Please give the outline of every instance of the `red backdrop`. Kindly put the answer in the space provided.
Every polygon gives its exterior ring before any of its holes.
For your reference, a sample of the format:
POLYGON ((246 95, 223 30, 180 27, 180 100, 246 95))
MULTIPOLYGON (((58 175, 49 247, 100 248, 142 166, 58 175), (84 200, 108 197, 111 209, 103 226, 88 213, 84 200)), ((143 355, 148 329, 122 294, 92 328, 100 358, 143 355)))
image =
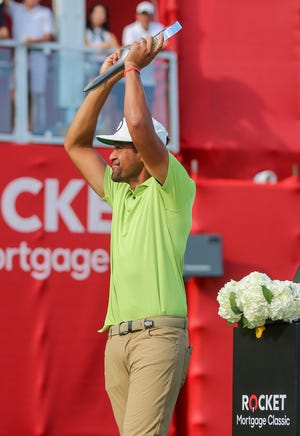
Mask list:
POLYGON ((62 147, 28 146, 6 144, 0 148, 2 167, 0 184, 1 200, 0 224, 1 228, 0 265, 1 284, 0 375, 1 394, 0 421, 0 434, 8 436, 58 435, 115 435, 116 431, 108 401, 104 393, 103 370, 103 356, 105 336, 96 332, 101 327, 106 308, 109 274, 109 234, 110 212, 99 199, 90 199, 86 185, 72 166, 62 147))
MULTIPOLYGON (((197 184, 197 196, 193 214, 193 232, 221 233, 223 242, 224 276, 218 279, 209 278, 191 279, 187 282, 191 340, 194 350, 186 386, 181 394, 169 434, 179 436, 231 436, 232 331, 217 314, 216 295, 221 286, 231 278, 238 279, 253 270, 265 272, 274 278, 291 280, 299 263, 299 180, 291 175, 293 165, 299 165, 299 20, 297 0, 278 2, 271 0, 223 0, 159 0, 159 17, 166 24, 178 19, 184 27, 173 42, 178 51, 181 148, 181 157, 188 168, 192 159, 198 160, 198 173, 193 175, 197 184), (280 182, 274 185, 257 185, 252 182, 253 175, 263 169, 273 169, 280 182)), ((0 433, 6 436, 32 436, 44 434, 51 436, 111 436, 117 434, 104 388, 103 375, 103 352, 105 336, 97 333, 106 309, 108 278, 107 262, 109 239, 107 231, 110 215, 99 202, 89 196, 87 188, 69 161, 61 147, 1 144, 0 152, 1 164, 0 186, 1 206, 0 222, 1 228, 0 263, 1 290, 0 433)), ((112 19, 112 30, 120 37, 122 27, 133 19, 136 2, 121 3, 114 0, 109 3, 112 19)))
MULTIPOLYGON (((0 148, 0 159, 4 163, 0 177, 1 211, 0 219, 1 233, 0 259, 1 293, 0 317, 1 321, 0 338, 1 349, 0 366, 1 403, 0 414, 0 433, 11 436, 48 434, 58 436, 117 435, 108 400, 104 391, 103 370, 103 354, 106 334, 97 334, 106 310, 109 273, 108 269, 110 212, 99 199, 90 196, 86 187, 65 154, 63 148, 38 145, 5 145, 0 148)), ((253 270, 262 271, 277 279, 291 279, 300 261, 299 182, 296 178, 289 178, 275 185, 257 185, 250 181, 199 178, 195 175, 197 195, 193 213, 193 232, 218 233, 222 235, 225 276, 219 279, 205 278, 188 280, 187 287, 189 305, 191 342, 194 348, 187 384, 181 395, 169 435, 206 436, 231 435, 232 331, 217 314, 216 294, 223 283, 233 277, 238 279, 253 270)))
POLYGON ((205 177, 235 178, 250 179, 256 172, 267 168, 275 171, 280 179, 291 175, 293 163, 299 165, 299 136, 300 132, 299 115, 299 6, 298 0, 289 0, 282 2, 252 0, 200 1, 188 0, 180 3, 179 16, 184 28, 178 37, 179 51, 181 146, 186 151, 186 158, 199 158, 199 172, 205 177))

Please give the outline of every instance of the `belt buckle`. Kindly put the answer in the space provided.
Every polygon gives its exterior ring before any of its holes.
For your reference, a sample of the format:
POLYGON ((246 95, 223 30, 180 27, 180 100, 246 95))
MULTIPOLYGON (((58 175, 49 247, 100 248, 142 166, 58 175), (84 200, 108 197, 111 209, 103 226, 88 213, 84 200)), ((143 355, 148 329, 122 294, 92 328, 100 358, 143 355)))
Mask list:
POLYGON ((132 332, 132 321, 125 321, 127 322, 123 322, 119 323, 119 334, 120 336, 127 335, 127 334, 132 332), (127 324, 127 330, 121 331, 121 325, 123 324, 127 324))
POLYGON ((147 329, 154 327, 154 322, 155 321, 146 319, 144 322, 144 328, 147 329))

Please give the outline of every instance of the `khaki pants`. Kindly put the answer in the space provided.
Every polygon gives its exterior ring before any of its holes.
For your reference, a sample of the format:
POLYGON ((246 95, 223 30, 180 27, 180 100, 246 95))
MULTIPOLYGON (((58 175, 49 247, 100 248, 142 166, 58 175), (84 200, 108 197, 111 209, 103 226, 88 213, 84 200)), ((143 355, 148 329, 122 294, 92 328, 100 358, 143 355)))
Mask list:
POLYGON ((184 382, 186 375, 192 349, 188 344, 188 334, 186 329, 171 327, 159 327, 135 332, 122 336, 117 335, 108 337, 105 353, 105 386, 110 399, 116 421, 122 436, 163 436, 167 434, 172 414, 180 389, 184 382))

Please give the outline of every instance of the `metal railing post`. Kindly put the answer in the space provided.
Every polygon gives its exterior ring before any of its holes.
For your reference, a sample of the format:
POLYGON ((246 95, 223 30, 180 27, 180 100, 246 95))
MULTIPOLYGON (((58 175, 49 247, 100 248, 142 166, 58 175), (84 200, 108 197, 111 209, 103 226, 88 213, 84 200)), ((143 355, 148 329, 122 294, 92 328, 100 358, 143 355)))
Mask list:
POLYGON ((27 47, 23 44, 18 44, 15 49, 14 59, 15 65, 13 82, 14 80, 14 124, 15 140, 18 142, 27 142, 29 139, 29 134, 28 125, 29 121, 28 106, 28 56, 27 47))

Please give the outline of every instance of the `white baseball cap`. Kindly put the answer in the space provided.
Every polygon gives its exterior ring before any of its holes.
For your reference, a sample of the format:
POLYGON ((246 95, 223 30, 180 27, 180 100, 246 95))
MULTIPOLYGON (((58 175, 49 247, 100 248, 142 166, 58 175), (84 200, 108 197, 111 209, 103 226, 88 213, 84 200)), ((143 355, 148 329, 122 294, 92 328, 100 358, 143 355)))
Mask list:
POLYGON ((139 14, 145 13, 153 15, 155 11, 155 7, 154 6, 151 2, 147 1, 142 1, 144 2, 139 3, 136 8, 136 13, 141 13, 139 14))
MULTIPOLYGON (((111 135, 96 135, 97 140, 107 145, 113 146, 115 142, 133 142, 129 132, 127 124, 124 117, 119 124, 117 128, 115 133, 111 135)), ((168 139, 168 133, 163 125, 152 117, 152 120, 155 132, 164 144, 167 145, 168 139)))

